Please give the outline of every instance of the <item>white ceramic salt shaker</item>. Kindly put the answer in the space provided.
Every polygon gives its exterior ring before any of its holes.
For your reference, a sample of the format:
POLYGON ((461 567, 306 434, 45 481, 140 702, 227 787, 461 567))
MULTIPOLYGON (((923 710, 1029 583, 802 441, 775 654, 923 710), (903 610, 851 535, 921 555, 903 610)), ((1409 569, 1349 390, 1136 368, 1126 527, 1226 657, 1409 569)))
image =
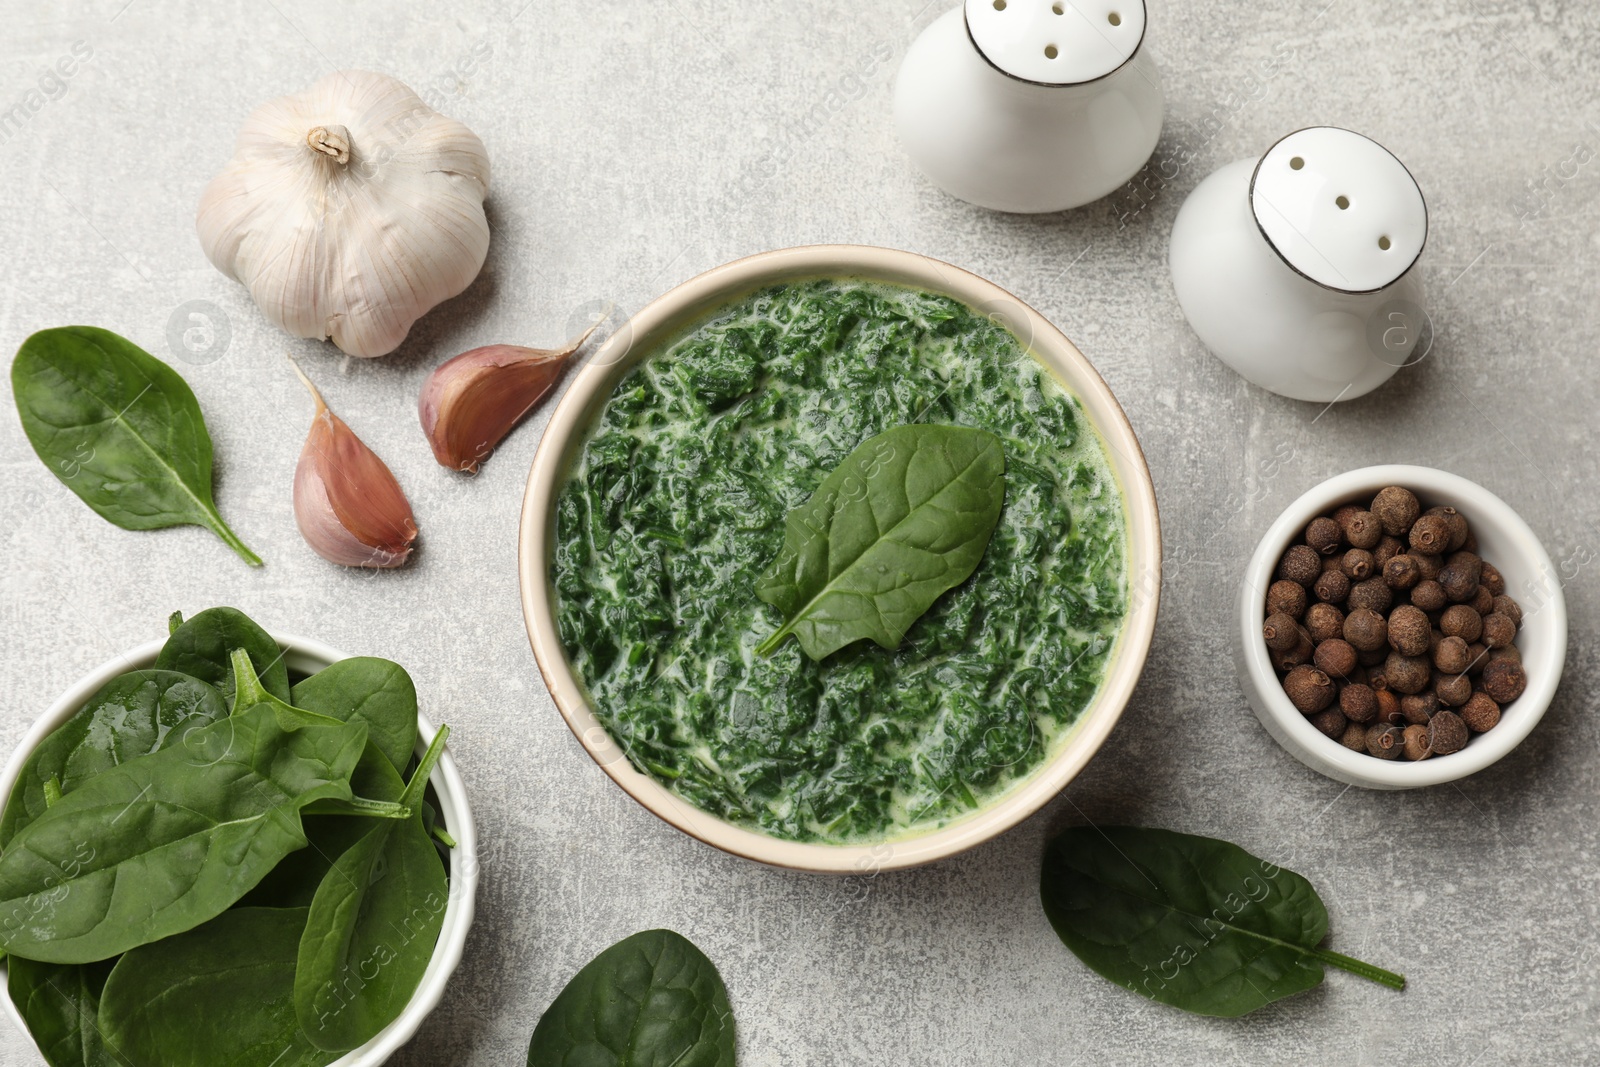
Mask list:
POLYGON ((1273 145, 1259 161, 1246 159, 1225 166, 1202 181, 1181 208, 1171 234, 1170 267, 1180 306, 1197 335, 1217 357, 1252 383, 1290 398, 1324 403, 1362 397, 1419 356, 1414 350, 1426 319, 1423 285, 1416 267, 1428 234, 1428 215, 1421 189, 1398 157, 1365 136, 1335 127, 1314 127, 1294 132, 1273 145))
POLYGON ((1146 27, 1145 0, 969 0, 934 21, 911 46, 898 74, 894 102, 896 126, 905 149, 934 182, 957 197, 986 208, 1023 213, 1054 212, 1081 206, 1111 193, 1134 177, 1153 152, 1161 132, 1164 102, 1158 69, 1143 45, 1146 27))

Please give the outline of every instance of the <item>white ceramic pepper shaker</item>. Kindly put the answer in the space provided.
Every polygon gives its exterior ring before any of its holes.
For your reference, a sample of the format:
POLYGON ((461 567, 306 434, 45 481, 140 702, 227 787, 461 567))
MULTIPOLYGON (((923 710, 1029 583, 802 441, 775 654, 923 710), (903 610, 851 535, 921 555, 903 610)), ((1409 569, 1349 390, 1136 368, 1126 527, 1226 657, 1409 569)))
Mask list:
POLYGON ((1421 189, 1400 160, 1368 137, 1335 127, 1314 127, 1294 132, 1273 145, 1259 161, 1246 159, 1225 166, 1202 181, 1182 206, 1171 234, 1170 267, 1179 302, 1195 333, 1217 357, 1252 383, 1290 398, 1324 403, 1357 398, 1380 386, 1411 360, 1426 318, 1423 285, 1415 267, 1427 239, 1428 215, 1421 189))
POLYGON ((935 183, 957 197, 989 209, 1028 213, 1062 211, 1100 199, 1129 181, 1148 160, 1161 134, 1164 102, 1158 69, 1143 45, 1146 27, 1145 0, 969 0, 937 19, 915 40, 898 73, 894 102, 896 127, 907 152, 935 183))

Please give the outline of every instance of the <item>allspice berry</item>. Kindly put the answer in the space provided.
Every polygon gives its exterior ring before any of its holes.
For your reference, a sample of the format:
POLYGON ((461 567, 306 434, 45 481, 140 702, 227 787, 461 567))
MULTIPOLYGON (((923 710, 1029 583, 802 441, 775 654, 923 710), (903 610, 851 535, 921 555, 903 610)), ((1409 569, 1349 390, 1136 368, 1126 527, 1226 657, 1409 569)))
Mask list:
POLYGON ((1374 548, 1373 552, 1376 565, 1380 570, 1395 556, 1405 552, 1406 545, 1397 537, 1385 535, 1374 548))
POLYGON ((1366 753, 1366 739, 1367 727, 1358 722, 1350 722, 1347 726, 1345 732, 1339 738, 1341 745, 1353 751, 1366 753))
POLYGON ((1490 662, 1502 660, 1508 660, 1518 663, 1522 663, 1522 656, 1520 650, 1512 643, 1503 647, 1487 650, 1484 661, 1485 666, 1490 662))
POLYGON ((1268 648, 1275 651, 1290 651, 1299 643, 1301 635, 1300 626, 1286 614, 1278 613, 1267 617, 1263 627, 1263 637, 1268 648))
POLYGON ((1508 659, 1490 661, 1482 671, 1483 690, 1499 704, 1503 706, 1515 700, 1524 692, 1526 685, 1526 676, 1521 663, 1508 659))
POLYGON ((1493 603, 1493 612, 1504 615, 1511 620, 1514 625, 1520 629, 1523 618, 1523 614, 1519 604, 1508 595, 1500 594, 1495 596, 1493 603))
POLYGON ((1412 551, 1408 553, 1416 560, 1423 580, 1437 580, 1440 573, 1445 563, 1445 556, 1412 551))
POLYGON ((1341 572, 1354 583, 1372 577, 1375 571, 1375 562, 1371 552, 1363 549, 1351 548, 1343 554, 1341 565, 1341 572))
POLYGON ((1387 643, 1388 623, 1382 615, 1370 609, 1357 609, 1350 612, 1343 620, 1342 636, 1352 647, 1362 652, 1370 652, 1383 649, 1387 643))
POLYGON ((1382 579, 1392 590, 1403 591, 1412 589, 1421 579, 1420 569, 1415 559, 1406 553, 1390 558, 1383 566, 1382 579))
POLYGON ((1336 739, 1342 736, 1349 724, 1347 719, 1337 707, 1330 707, 1309 717, 1308 721, 1327 737, 1336 739))
POLYGON ((1433 690, 1441 704, 1450 707, 1460 707, 1470 699, 1473 689, 1470 677, 1465 674, 1448 674, 1440 673, 1433 676, 1432 681, 1433 690))
POLYGON ((1469 736, 1467 727, 1460 717, 1453 712, 1445 710, 1436 714, 1428 725, 1428 746, 1434 754, 1447 755, 1460 751, 1466 744, 1469 736))
POLYGON ((1378 710, 1377 723, 1392 725, 1399 725, 1405 723, 1399 695, 1387 689, 1375 689, 1375 694, 1378 704, 1378 710))
POLYGON ((1461 549, 1469 534, 1469 528, 1467 520, 1453 507, 1441 506, 1428 509, 1425 515, 1438 515, 1445 518, 1450 532, 1446 551, 1453 552, 1461 549))
POLYGON ((1341 638, 1333 638, 1317 644, 1312 661, 1317 668, 1333 678, 1346 678, 1357 668, 1358 663, 1355 649, 1341 638))
POLYGON ((1437 581, 1425 579, 1418 582, 1411 592, 1411 604, 1423 611, 1435 611, 1443 609, 1449 602, 1443 588, 1437 581))
POLYGON ((1283 685, 1286 693, 1296 708, 1306 715, 1311 715, 1324 709, 1336 698, 1337 692, 1333 682, 1324 672, 1308 665, 1300 665, 1291 670, 1284 680, 1283 685))
POLYGON ((1385 534, 1398 537, 1406 535, 1420 516, 1421 510, 1419 502, 1413 493, 1401 487, 1391 486, 1383 489, 1376 495, 1369 509, 1378 520, 1385 534))
POLYGON ((1432 750, 1429 744, 1429 731, 1426 725, 1413 724, 1404 728, 1402 741, 1403 755, 1407 760, 1416 761, 1424 759, 1432 755, 1432 750))
POLYGON ((1319 601, 1332 604, 1344 602, 1352 590, 1351 581, 1339 570, 1330 570, 1322 573, 1314 582, 1312 590, 1319 601))
POLYGON ((1516 626, 1508 617, 1497 612, 1493 612, 1481 618, 1481 637, 1484 644, 1491 649, 1503 648, 1511 644, 1516 637, 1516 626))
POLYGON ((1491 564, 1483 561, 1480 577, 1480 584, 1486 588, 1492 597, 1504 595, 1506 590, 1506 584, 1503 575, 1491 564))
POLYGON ((1400 701, 1402 715, 1409 724, 1426 724, 1438 710, 1439 702, 1436 695, 1429 690, 1419 694, 1402 696, 1400 701))
POLYGON ((1305 627, 1313 642, 1320 642, 1343 636, 1345 616, 1340 609, 1329 603, 1316 603, 1307 609, 1305 616, 1305 627))
POLYGON ((1314 644, 1310 638, 1302 632, 1298 642, 1293 649, 1283 652, 1269 649, 1269 658, 1277 671, 1286 672, 1298 666, 1310 663, 1314 653, 1314 644))
POLYGON ((1404 656, 1420 656, 1426 654, 1431 641, 1432 628, 1425 613, 1415 605, 1400 605, 1390 614, 1387 625, 1387 641, 1394 650, 1404 656))
POLYGON ((1351 586, 1348 592, 1347 606, 1350 611, 1363 608, 1386 614, 1393 602, 1393 593, 1381 578, 1370 578, 1351 586))
POLYGON ((1305 532, 1305 543, 1323 556, 1333 555, 1341 547, 1343 536, 1338 524, 1331 518, 1324 516, 1312 520, 1305 532))
POLYGON ((1403 749, 1403 731, 1398 727, 1378 723, 1368 728, 1365 739, 1366 748, 1369 754, 1378 758, 1391 760, 1401 756, 1403 749))
POLYGON ((1360 723, 1370 722, 1378 716, 1378 700, 1375 692, 1368 684, 1354 683, 1345 686, 1339 692, 1338 701, 1340 709, 1351 722, 1360 723))
POLYGON ((1384 532, 1377 518, 1369 511, 1358 509, 1349 511, 1341 510, 1344 514, 1342 519, 1336 514, 1344 540, 1357 549, 1370 550, 1377 546, 1384 532))
POLYGON ((1481 570, 1481 561, 1474 554, 1461 552, 1452 555, 1439 575, 1438 580, 1451 603, 1459 603, 1471 600, 1478 590, 1481 570))
POLYGON ((1452 531, 1448 522, 1442 515, 1425 515, 1418 519, 1410 529, 1409 544, 1412 550, 1419 553, 1436 555, 1446 552, 1452 531))
POLYGON ((1420 692, 1427 687, 1432 675, 1431 666, 1425 656, 1407 656, 1397 651, 1391 653, 1385 661, 1383 672, 1389 688, 1401 694, 1414 694, 1420 692))
POLYGON ((1464 674, 1470 664, 1468 643, 1459 636, 1447 636, 1440 642, 1433 658, 1434 666, 1442 673, 1448 675, 1457 675, 1464 674))
POLYGON ((1493 610, 1493 596, 1480 580, 1480 584, 1472 600, 1465 602, 1480 616, 1489 615, 1493 610))
POLYGON ((1481 643, 1476 642, 1469 645, 1468 651, 1469 661, 1467 672, 1474 676, 1480 675, 1490 660, 1491 656, 1486 646, 1481 643))
POLYGON ((1497 725, 1501 716, 1500 706, 1487 693, 1477 692, 1459 709, 1458 715, 1472 732, 1479 733, 1485 732, 1497 725))
POLYGON ((1466 604, 1456 604, 1445 609, 1440 620, 1440 630, 1447 636, 1458 637, 1468 644, 1477 641, 1483 632, 1483 617, 1466 604))
POLYGON ((1277 571, 1277 578, 1292 581, 1308 587, 1322 574, 1321 557, 1314 549, 1302 544, 1298 544, 1289 548, 1281 559, 1277 571))
POLYGON ((1296 582, 1285 580, 1277 580, 1269 587, 1266 598, 1266 611, 1268 615, 1282 613, 1299 620, 1305 613, 1308 601, 1305 588, 1296 582))

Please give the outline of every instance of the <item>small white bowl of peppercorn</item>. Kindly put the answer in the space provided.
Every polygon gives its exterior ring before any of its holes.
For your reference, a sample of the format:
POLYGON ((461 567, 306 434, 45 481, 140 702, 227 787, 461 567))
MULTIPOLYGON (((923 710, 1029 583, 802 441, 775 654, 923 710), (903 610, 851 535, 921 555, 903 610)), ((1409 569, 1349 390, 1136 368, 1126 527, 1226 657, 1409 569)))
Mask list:
POLYGON ((1302 763, 1338 781, 1374 789, 1406 789, 1440 784, 1469 776, 1504 757, 1533 730, 1555 693, 1565 662, 1568 620, 1559 576, 1533 531, 1507 503, 1468 479, 1432 468, 1386 464, 1341 474, 1307 491, 1269 528, 1250 560, 1241 590, 1236 659, 1245 693, 1266 730, 1302 763))

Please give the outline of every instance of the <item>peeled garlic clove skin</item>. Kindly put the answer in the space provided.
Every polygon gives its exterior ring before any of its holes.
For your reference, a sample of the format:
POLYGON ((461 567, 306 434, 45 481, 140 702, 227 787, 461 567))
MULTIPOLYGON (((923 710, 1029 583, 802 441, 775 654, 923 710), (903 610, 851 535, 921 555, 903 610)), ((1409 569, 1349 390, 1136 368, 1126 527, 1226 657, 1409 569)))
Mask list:
POLYGON ((391 568, 405 564, 418 532, 411 507, 392 472, 325 403, 313 384, 295 367, 317 404, 316 415, 296 467, 293 500, 297 525, 309 546, 329 562, 352 567, 391 568))
POLYGON ((491 171, 484 145, 467 127, 432 110, 410 89, 392 77, 364 71, 343 71, 326 77, 303 92, 270 101, 251 114, 240 129, 233 159, 204 190, 196 226, 205 254, 221 272, 245 285, 268 320, 294 336, 331 340, 346 353, 362 357, 385 356, 401 344, 415 320, 441 302, 459 294, 477 277, 487 254, 490 230, 482 207, 491 171))
POLYGON ((438 463, 454 470, 474 472, 515 425, 544 398, 557 383, 574 350, 552 351, 505 345, 493 345, 471 350, 442 363, 430 376, 419 397, 419 416, 438 463))

